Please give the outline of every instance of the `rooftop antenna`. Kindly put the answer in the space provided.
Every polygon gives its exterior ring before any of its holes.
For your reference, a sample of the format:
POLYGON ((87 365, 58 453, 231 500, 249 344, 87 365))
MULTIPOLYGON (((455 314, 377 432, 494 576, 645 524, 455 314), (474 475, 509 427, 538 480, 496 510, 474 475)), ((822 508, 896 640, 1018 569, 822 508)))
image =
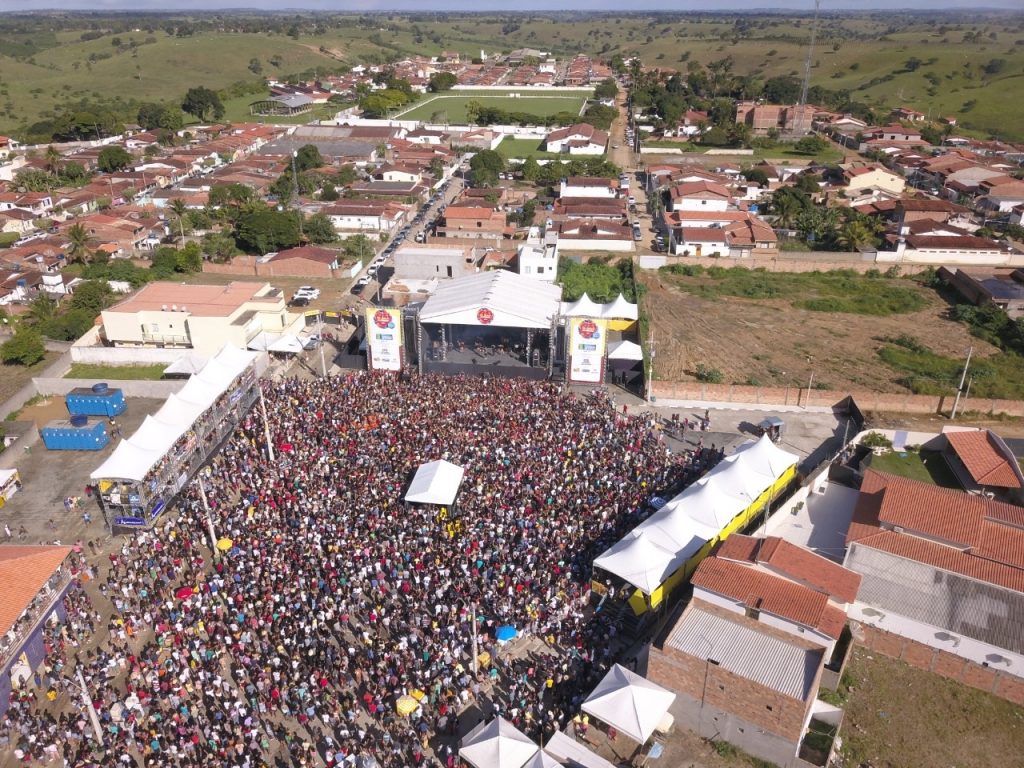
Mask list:
POLYGON ((804 67, 804 74, 800 98, 797 110, 797 117, 795 127, 797 134, 803 134, 805 129, 803 124, 809 89, 811 74, 812 61, 816 38, 820 7, 822 0, 815 0, 815 10, 811 30, 809 45, 804 67))

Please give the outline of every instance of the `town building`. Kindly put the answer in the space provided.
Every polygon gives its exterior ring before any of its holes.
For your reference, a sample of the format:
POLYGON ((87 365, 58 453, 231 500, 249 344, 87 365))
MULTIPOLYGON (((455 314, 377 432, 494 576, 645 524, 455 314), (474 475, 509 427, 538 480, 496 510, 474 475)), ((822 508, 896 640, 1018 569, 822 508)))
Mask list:
POLYGON ((544 143, 544 151, 554 153, 567 153, 571 155, 601 155, 605 153, 608 142, 608 134, 587 123, 581 123, 553 131, 546 136, 544 143))

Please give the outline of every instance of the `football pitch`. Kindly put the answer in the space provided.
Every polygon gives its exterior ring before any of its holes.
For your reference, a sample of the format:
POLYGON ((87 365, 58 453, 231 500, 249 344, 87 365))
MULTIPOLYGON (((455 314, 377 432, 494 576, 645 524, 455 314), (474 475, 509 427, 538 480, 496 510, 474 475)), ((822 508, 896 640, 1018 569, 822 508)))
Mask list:
POLYGON ((484 106, 497 108, 510 112, 521 112, 542 117, 551 116, 563 111, 578 114, 581 110, 588 96, 582 95, 563 94, 542 96, 478 95, 471 94, 443 95, 435 96, 415 105, 412 109, 394 116, 404 120, 414 120, 430 122, 437 116, 438 122, 461 124, 468 122, 465 105, 474 100, 484 106))

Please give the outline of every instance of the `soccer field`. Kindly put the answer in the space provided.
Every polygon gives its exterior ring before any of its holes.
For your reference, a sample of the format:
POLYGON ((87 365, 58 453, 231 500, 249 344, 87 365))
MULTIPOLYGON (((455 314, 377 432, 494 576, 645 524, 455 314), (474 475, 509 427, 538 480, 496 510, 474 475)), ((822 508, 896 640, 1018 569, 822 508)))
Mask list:
POLYGON ((493 107, 512 112, 522 112, 542 117, 553 115, 563 111, 578 114, 587 98, 583 95, 531 96, 518 98, 505 95, 492 96, 482 95, 460 95, 438 95, 417 105, 413 109, 396 116, 401 119, 429 122, 437 112, 444 113, 445 117, 441 122, 459 124, 467 122, 466 105, 471 101, 476 101, 484 106, 493 107))

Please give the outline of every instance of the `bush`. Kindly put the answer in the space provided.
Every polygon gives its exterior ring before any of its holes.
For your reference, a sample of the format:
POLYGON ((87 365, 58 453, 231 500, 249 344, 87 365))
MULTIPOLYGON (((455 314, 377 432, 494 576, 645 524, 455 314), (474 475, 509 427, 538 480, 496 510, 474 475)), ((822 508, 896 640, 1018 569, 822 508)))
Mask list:
POLYGON ((706 383, 718 384, 724 382, 724 375, 721 370, 715 368, 711 368, 702 363, 697 365, 695 375, 698 381, 706 383))
POLYGON ((869 432, 861 441, 861 445, 868 448, 892 448, 892 441, 880 433, 878 432, 869 432))
POLYGON ((0 359, 5 364, 11 364, 29 366, 33 365, 44 359, 46 350, 42 337, 38 332, 32 329, 23 328, 18 330, 12 338, 0 346, 0 359))

